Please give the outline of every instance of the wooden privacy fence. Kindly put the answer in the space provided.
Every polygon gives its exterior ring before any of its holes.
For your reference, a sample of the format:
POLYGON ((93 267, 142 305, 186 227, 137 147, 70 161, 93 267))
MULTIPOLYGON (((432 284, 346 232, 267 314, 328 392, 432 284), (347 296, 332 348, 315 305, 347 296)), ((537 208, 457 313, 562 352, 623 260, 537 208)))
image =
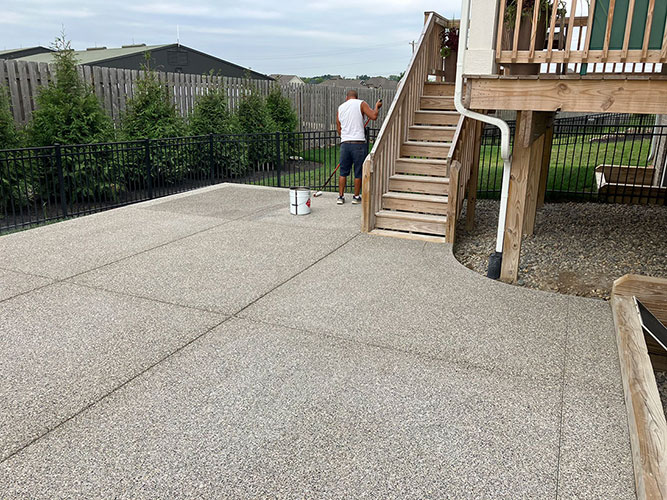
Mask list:
MULTIPOLYGON (((173 100, 182 116, 187 116, 192 110, 197 98, 220 86, 226 88, 230 109, 236 109, 249 82, 265 96, 276 83, 268 80, 246 80, 239 78, 174 73, 156 72, 158 79, 168 87, 173 100)), ((0 86, 7 88, 11 99, 11 107, 16 122, 23 125, 30 121, 40 88, 48 85, 54 78, 54 66, 49 64, 14 60, 0 60, 0 86)), ((298 115, 302 131, 330 130, 335 129, 336 108, 344 101, 347 89, 314 85, 280 85, 283 95, 290 99, 298 115)), ((91 66, 78 66, 79 75, 92 88, 105 109, 115 122, 119 122, 136 87, 136 83, 143 75, 144 71, 91 66)), ((395 94, 395 90, 358 88, 359 98, 366 100, 372 107, 377 99, 383 99, 387 109, 395 94)), ((378 124, 385 118, 382 109, 378 124)))

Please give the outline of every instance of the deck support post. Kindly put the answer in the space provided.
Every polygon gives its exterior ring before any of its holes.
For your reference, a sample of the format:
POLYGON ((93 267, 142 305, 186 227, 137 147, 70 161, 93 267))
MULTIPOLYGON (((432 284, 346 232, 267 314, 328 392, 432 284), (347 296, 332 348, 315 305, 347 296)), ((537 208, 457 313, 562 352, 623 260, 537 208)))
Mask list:
POLYGON ((511 171, 501 271, 500 280, 510 283, 517 281, 521 246, 521 241, 524 233, 533 234, 536 207, 546 130, 552 119, 553 114, 528 111, 520 111, 517 116, 517 127, 515 137, 512 167, 511 171))

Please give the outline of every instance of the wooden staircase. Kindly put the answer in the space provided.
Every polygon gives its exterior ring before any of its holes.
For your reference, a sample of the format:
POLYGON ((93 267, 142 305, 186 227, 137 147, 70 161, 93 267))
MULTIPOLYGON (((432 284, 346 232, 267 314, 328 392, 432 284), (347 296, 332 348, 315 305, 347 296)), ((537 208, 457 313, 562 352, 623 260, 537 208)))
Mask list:
POLYGON ((466 192, 476 193, 477 164, 481 129, 478 122, 463 118, 454 108, 454 84, 444 82, 444 61, 440 53, 440 38, 442 30, 456 23, 429 11, 417 48, 402 80, 372 150, 364 163, 363 190, 363 213, 362 230, 369 233, 440 242, 454 242, 455 223, 461 212, 466 192))
POLYGON ((389 177, 388 190, 382 194, 381 210, 376 212, 374 233, 379 234, 443 241, 446 237, 448 208, 449 178, 448 157, 460 117, 454 106, 454 84, 440 82, 425 82, 419 101, 420 107, 415 113, 405 141, 401 144, 395 161, 394 174, 389 177))

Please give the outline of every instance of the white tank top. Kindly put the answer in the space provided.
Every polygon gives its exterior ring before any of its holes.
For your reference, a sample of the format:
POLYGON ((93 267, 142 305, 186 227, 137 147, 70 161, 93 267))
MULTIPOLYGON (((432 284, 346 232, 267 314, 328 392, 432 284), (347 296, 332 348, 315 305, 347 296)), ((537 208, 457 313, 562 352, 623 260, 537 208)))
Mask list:
POLYGON ((338 107, 338 115, 341 126, 341 142, 352 141, 364 141, 365 139, 363 116, 361 109, 362 100, 358 99, 349 99, 338 107))

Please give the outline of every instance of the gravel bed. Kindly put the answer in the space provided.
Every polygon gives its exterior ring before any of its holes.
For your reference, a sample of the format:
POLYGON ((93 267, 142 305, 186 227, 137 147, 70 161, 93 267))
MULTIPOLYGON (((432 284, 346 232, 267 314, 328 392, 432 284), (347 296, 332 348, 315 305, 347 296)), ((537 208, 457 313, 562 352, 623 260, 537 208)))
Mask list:
MULTIPOLYGON (((667 277, 667 207, 586 203, 551 203, 538 210, 534 235, 525 237, 522 246, 518 285, 580 296, 602 298, 608 300, 614 280, 628 273, 644 274, 659 277, 667 277)), ((494 200, 478 200, 474 230, 466 232, 462 216, 457 227, 456 258, 467 267, 485 275, 489 256, 494 251, 499 202, 494 200)))
MULTIPOLYGON (((555 203, 546 205, 537 212, 535 234, 524 238, 522 245, 518 284, 526 287, 586 297, 609 299, 613 281, 628 273, 643 274, 658 277, 667 277, 667 207, 584 203, 555 203)), ((489 255, 494 251, 499 205, 496 200, 478 200, 475 220, 477 226, 470 232, 465 231, 464 216, 458 223, 454 252, 457 259, 467 267, 482 274, 486 274, 489 255)), ((667 372, 656 372, 656 379, 664 408, 667 415, 667 372)))
POLYGON ((656 381, 658 386, 658 388, 662 402, 664 412, 667 417, 667 372, 661 371, 659 372, 655 372, 656 381))

